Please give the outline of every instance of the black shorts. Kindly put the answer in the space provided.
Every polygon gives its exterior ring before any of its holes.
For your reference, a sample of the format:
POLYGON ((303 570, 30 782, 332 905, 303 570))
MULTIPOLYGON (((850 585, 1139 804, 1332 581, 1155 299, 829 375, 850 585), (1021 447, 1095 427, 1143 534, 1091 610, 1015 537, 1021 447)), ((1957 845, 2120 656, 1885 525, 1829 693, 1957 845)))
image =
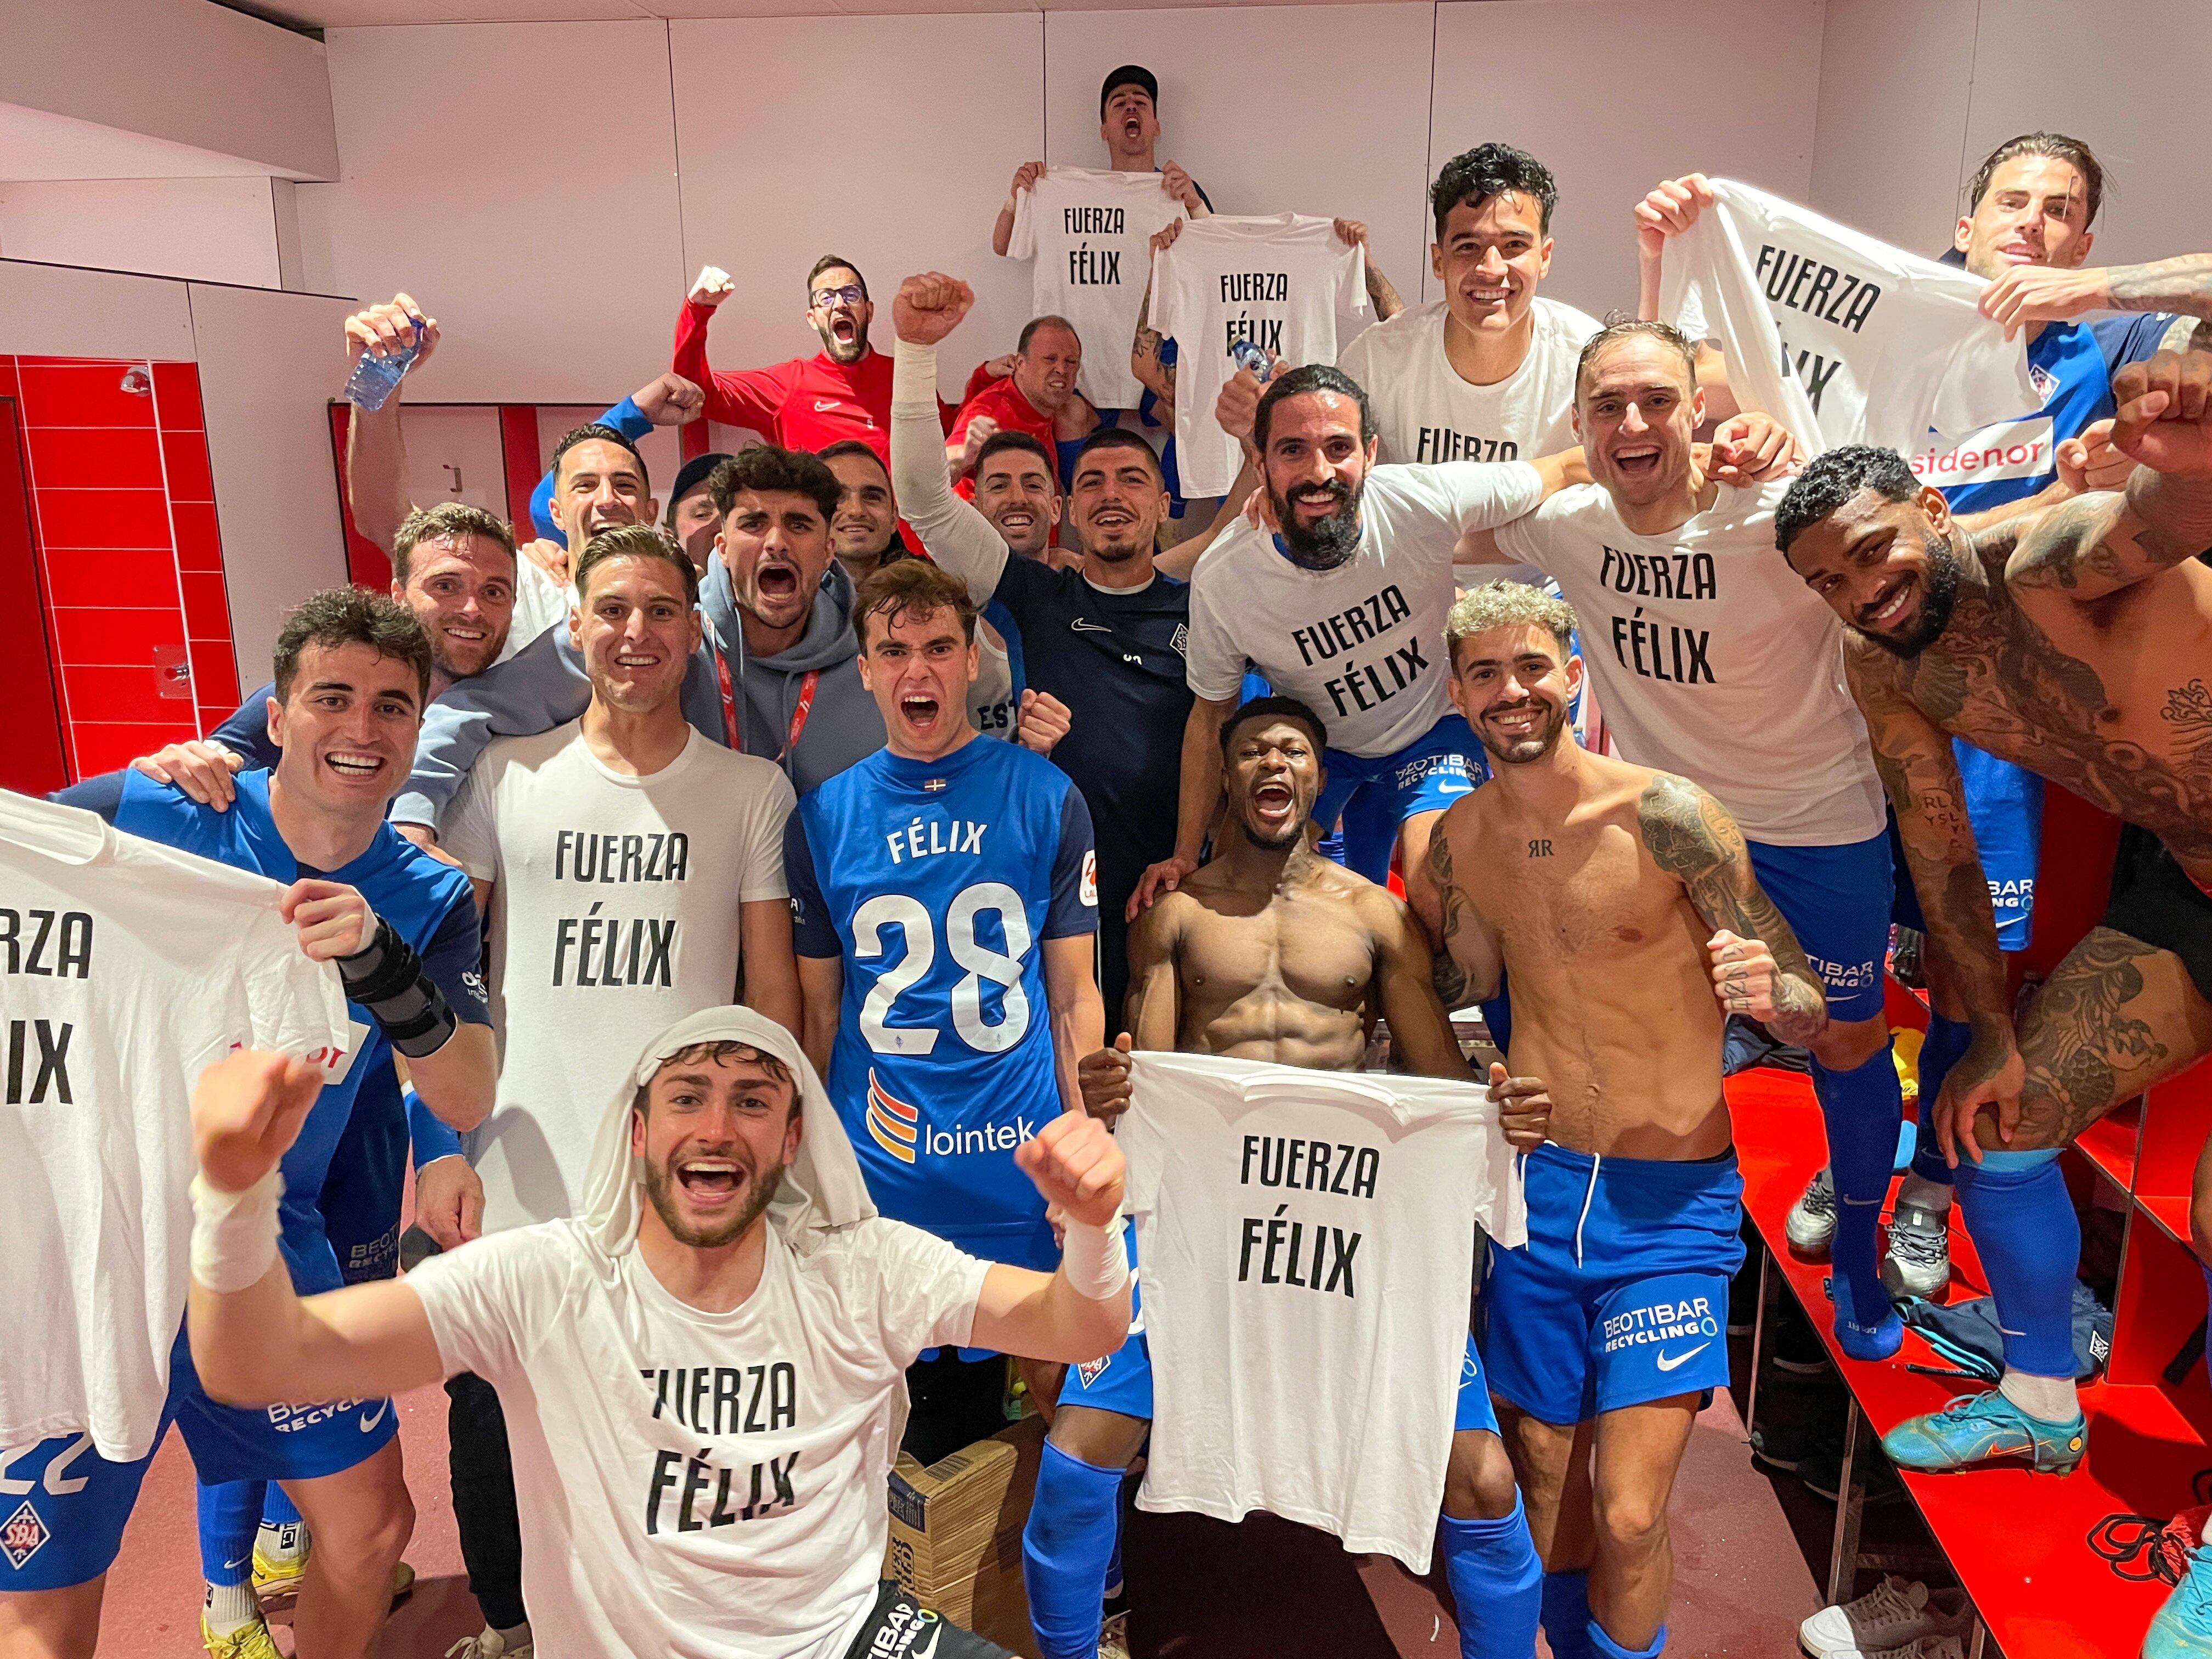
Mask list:
POLYGON ((2201 995, 2212 1001, 2212 897, 2198 888, 2182 870, 2168 848, 2149 837, 2130 834, 2124 839, 2111 898, 2100 925, 2172 953, 2180 958, 2201 995))
POLYGON ((969 1631, 945 1622, 935 1613, 921 1608, 893 1579, 882 1581, 875 1605, 847 1651, 845 1659, 1015 1659, 1010 1651, 969 1631))

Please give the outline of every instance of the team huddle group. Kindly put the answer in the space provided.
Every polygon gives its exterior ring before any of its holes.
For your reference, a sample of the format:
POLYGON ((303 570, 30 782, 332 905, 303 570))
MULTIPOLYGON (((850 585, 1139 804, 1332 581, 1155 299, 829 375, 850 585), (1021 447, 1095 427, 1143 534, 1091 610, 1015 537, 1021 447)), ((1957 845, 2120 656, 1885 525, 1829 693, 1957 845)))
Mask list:
MULTIPOLYGON (((1355 1475, 1442 1564, 1470 1659, 1656 1656, 1667 1644, 1668 1496, 1703 1395, 1727 1385, 1726 1298, 1745 1250, 1722 1056, 1731 1016, 1808 1051, 1831 1152, 1790 1225, 1832 1253, 1835 1336, 1856 1358, 1898 1351, 1897 1296, 1941 1294, 1954 1191, 2005 1330, 2004 1379, 1886 1437, 1906 1468, 2080 1461, 2071 1299, 2080 1231, 2056 1158, 2094 1118, 2212 1048, 2212 256, 2090 265, 2104 173, 2079 139, 2024 134, 1979 167, 1943 261, 1920 260, 1724 179, 1670 179, 1637 205, 1638 315, 1605 324, 1545 296, 1555 182, 1534 156, 1488 143, 1449 161, 1431 191, 1438 301, 1402 308, 1355 222, 1223 217, 1158 146, 1158 82, 1127 65, 1101 89, 1108 168, 1019 169, 994 236, 1061 301, 942 404, 938 358, 974 302, 956 276, 907 276, 879 352, 867 278, 833 255, 806 275, 818 356, 734 374, 707 364, 708 324, 732 283, 709 266, 684 302, 672 370, 559 443, 523 536, 477 507, 409 502, 400 399, 352 410, 345 479, 356 525, 391 553, 392 590, 318 592, 289 616, 266 685, 218 730, 41 800, 0 795, 8 1144, 46 1173, 14 1237, 0 1401, 0 1655, 91 1654, 105 1578, 155 1445, 176 1421, 197 1466, 209 1653, 270 1659, 261 1597, 295 1590, 301 1659, 366 1655, 399 1589, 412 1520, 390 1396, 442 1380, 463 1557, 487 1624, 467 1659, 622 1653, 814 1659, 1000 1654, 883 1581, 885 1476, 902 1446, 926 1463, 1004 1427, 1013 1378, 1050 1423, 1022 1546, 1036 1649, 1048 1659, 1100 1655, 1131 1467, 1183 1468, 1165 1401, 1253 1358, 1226 1334, 1177 1329, 1146 1216, 1207 1201, 1148 1167, 1267 1097, 1372 1100, 1372 1038, 1489 1147, 1526 1241, 1489 1249, 1455 1384, 1346 1347, 1328 1307, 1379 1269, 1357 1233, 1241 1224, 1242 1279, 1302 1286, 1328 1367, 1385 1376, 1449 1443, 1355 1475), (2014 1020, 2002 952, 2025 944, 2044 778, 2132 825, 2108 911, 2014 1020), (1881 1240, 1904 1111, 1881 993, 1893 908, 1924 935, 1934 1017, 1919 1060, 1922 1134, 1881 1240), (706 416, 769 441, 689 460, 657 493, 637 440, 706 416), (1478 1004, 1505 1064, 1470 1070, 1449 1014, 1478 1004), (1736 273, 1715 241, 1761 216, 1773 243, 1736 273), (1747 307, 1771 307, 1789 342, 1764 369, 1747 307), (2020 398, 1956 427, 1976 380, 2020 398), (1328 311, 1373 324, 1322 356, 1328 311)), ((1243 1181, 1399 1206, 1425 1201, 1352 1142, 1245 1136, 1243 1181)), ((420 365, 439 328, 409 295, 348 319, 350 355, 420 365)), ((2212 1565, 2196 1569, 2152 1629, 2153 1659, 2212 1652, 2212 1565)), ((1360 1316, 1465 1325, 1475 1238, 1434 1250, 1434 1304, 1360 1316)), ((1244 1509, 1344 1477, 1319 1468, 1237 1469, 1244 1509)))

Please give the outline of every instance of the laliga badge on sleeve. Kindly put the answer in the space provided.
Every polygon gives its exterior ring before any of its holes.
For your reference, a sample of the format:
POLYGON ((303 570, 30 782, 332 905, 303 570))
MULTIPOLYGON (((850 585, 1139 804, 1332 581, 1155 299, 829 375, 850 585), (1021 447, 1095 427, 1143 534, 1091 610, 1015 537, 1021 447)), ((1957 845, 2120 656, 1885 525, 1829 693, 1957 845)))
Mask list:
POLYGON ((1079 882, 1079 896, 1082 903, 1096 908, 1097 902, 1097 893, 1096 878, 1096 854, 1093 850, 1085 852, 1079 882))

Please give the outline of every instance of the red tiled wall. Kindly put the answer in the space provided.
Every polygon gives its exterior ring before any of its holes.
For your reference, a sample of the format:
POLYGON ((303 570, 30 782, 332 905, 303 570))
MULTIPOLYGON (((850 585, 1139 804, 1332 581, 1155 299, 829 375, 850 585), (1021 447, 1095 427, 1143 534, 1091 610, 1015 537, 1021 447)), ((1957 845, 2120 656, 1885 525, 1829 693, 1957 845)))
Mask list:
POLYGON ((91 775, 221 721, 239 696, 220 542, 195 364, 0 356, 0 386, 12 375, 17 392, 47 616, 73 776, 91 775))

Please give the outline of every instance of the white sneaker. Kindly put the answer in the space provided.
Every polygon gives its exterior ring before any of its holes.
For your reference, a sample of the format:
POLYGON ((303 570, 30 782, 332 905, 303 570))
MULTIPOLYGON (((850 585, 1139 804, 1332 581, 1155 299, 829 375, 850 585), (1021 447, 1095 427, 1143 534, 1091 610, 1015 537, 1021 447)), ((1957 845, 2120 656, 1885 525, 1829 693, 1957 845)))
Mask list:
POLYGON ((533 1645, 528 1626, 525 1624, 520 1629, 519 1639, 511 1644, 497 1629, 488 1626, 478 1635, 464 1638, 447 1650, 446 1659, 532 1659, 533 1645))
POLYGON ((1922 1638, 1907 1645, 1865 1656, 1863 1659, 1965 1659, 1965 1648, 1960 1639, 1954 1636, 1945 1635, 1922 1638))
POLYGON ((1816 1255, 1827 1250, 1836 1228, 1836 1200, 1830 1170, 1823 1166, 1788 1212, 1784 1227, 1790 1244, 1800 1252, 1816 1255))
MULTIPOLYGON (((1964 1626, 1969 1610, 1962 1590, 1931 1592, 1925 1584, 1890 1575, 1873 1590, 1850 1602, 1820 1610, 1800 1625, 1800 1644, 1813 1659, 1891 1659, 1900 1649, 1908 1652, 1923 1638, 1951 1636, 1964 1626)), ((1936 1659, 1936 1655, 1915 1655, 1912 1659, 1936 1659)))
POLYGON ((1889 1226, 1887 1249, 1880 1273, 1885 1287, 1893 1297, 1934 1297, 1948 1284, 1950 1275, 1948 1223, 1948 1213, 1899 1201, 1889 1226))

